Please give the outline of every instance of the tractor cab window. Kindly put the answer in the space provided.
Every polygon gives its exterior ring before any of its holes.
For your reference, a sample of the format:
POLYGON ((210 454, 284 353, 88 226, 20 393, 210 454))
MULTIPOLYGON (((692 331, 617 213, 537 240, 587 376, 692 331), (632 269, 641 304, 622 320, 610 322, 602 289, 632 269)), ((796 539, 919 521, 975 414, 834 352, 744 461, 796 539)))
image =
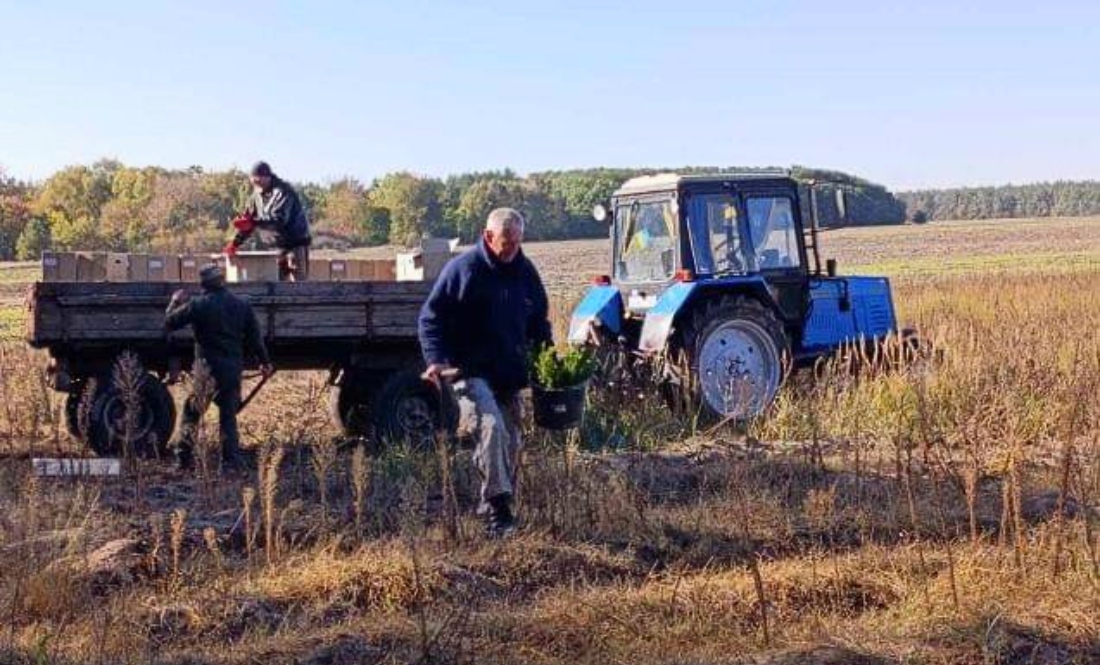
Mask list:
POLYGON ((702 274, 720 274, 730 272, 743 272, 745 268, 738 214, 735 198, 727 194, 694 195, 689 199, 688 210, 688 222, 692 235, 691 239, 696 271, 702 274))
POLYGON ((660 200, 623 202, 616 209, 615 256, 615 275, 617 280, 627 282, 657 282, 671 279, 675 270, 675 259, 677 219, 669 199, 660 200))
POLYGON ((793 216, 791 199, 786 197, 750 197, 745 200, 755 266, 759 270, 792 268, 800 266, 799 241, 793 216))

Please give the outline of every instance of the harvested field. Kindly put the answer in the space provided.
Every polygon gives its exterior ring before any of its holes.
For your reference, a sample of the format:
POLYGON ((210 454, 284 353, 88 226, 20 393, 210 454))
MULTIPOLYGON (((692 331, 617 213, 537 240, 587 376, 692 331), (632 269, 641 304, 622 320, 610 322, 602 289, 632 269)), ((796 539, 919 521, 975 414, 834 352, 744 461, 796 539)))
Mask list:
MULTIPOLYGON (((900 368, 838 363, 790 379, 769 415, 746 430, 691 431, 691 423, 673 421, 652 394, 600 395, 581 436, 569 441, 532 430, 520 486, 521 533, 509 542, 486 542, 472 513, 477 484, 466 449, 442 455, 394 449, 375 459, 336 445, 319 374, 280 375, 243 420, 244 437, 267 472, 227 478, 211 463, 185 478, 156 463, 128 461, 126 479, 48 481, 29 475, 27 454, 81 454, 62 432, 60 402, 40 381, 41 357, 13 343, 0 350, 0 611, 0 661, 18 663, 537 663, 863 664, 1006 665, 1100 662, 1100 311, 1099 220, 1053 220, 1049 229, 1029 221, 843 230, 825 234, 826 251, 845 266, 890 265, 899 311, 937 350, 928 360, 900 368), (914 270, 923 263, 959 269, 914 270)), ((564 311, 604 259, 599 240, 529 246, 564 311)))

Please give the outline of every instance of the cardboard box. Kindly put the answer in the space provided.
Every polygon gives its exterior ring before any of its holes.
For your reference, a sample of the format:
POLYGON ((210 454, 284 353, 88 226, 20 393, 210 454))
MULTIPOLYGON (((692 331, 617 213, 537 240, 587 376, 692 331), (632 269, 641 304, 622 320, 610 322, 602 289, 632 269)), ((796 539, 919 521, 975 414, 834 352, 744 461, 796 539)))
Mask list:
POLYGON ((41 259, 42 267, 42 280, 48 282, 77 282, 77 258, 75 254, 70 252, 44 252, 41 259))
POLYGON ((458 238, 448 239, 430 238, 421 240, 421 248, 412 251, 399 253, 396 258, 395 278, 399 281, 409 281, 434 280, 457 251, 458 245, 458 238))
POLYGON ((396 281, 396 261, 393 259, 374 259, 364 261, 365 265, 362 272, 365 279, 372 281, 396 281))
POLYGON ((76 252, 77 281, 82 282, 97 282, 106 280, 107 276, 106 271, 106 255, 102 253, 90 252, 76 252))
POLYGON ((330 259, 324 258, 310 258, 309 265, 309 274, 308 279, 311 281, 331 281, 331 263, 330 259))
POLYGON ((394 281, 396 277, 396 268, 394 260, 384 259, 364 259, 339 257, 330 259, 311 259, 309 280, 314 281, 394 281))
POLYGON ((181 266, 179 256, 175 255, 164 255, 165 264, 164 269, 165 281, 178 283, 182 281, 181 274, 181 266))
POLYGON ((146 254, 129 254, 129 268, 127 277, 127 281, 136 282, 149 282, 149 262, 150 256, 146 254))
POLYGON ((110 253, 106 255, 105 271, 106 275, 106 280, 112 282, 124 282, 129 281, 130 269, 130 258, 128 254, 122 253, 110 253))
POLYGON ((396 277, 397 281, 422 281, 424 278, 422 252, 418 250, 413 252, 406 252, 398 253, 395 260, 396 268, 396 277))
POLYGON ((357 279, 356 274, 358 271, 354 261, 349 259, 332 259, 330 262, 330 281, 353 281, 357 279))
POLYGON ((199 280, 199 272, 203 264, 202 258, 194 255, 181 255, 178 260, 179 264, 179 281, 186 283, 197 283, 199 280))
POLYGON ((178 258, 160 255, 140 254, 130 254, 130 261, 129 280, 133 282, 179 282, 179 265, 178 258))
POLYGON ((159 255, 148 255, 146 265, 147 281, 154 282, 180 282, 180 266, 178 257, 159 255))
POLYGON ((278 261, 278 252, 240 252, 232 260, 227 262, 226 271, 227 281, 231 283, 252 282, 279 281, 278 261))

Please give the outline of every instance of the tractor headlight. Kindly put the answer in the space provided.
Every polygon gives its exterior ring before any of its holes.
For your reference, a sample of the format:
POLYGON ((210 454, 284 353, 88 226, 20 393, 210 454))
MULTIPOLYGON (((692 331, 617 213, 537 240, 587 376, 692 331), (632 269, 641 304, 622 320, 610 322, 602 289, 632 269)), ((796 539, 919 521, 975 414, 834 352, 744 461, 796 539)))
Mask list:
POLYGON ((592 217, 598 222, 606 222, 609 217, 609 212, 606 206, 602 204, 596 204, 592 210, 592 217))

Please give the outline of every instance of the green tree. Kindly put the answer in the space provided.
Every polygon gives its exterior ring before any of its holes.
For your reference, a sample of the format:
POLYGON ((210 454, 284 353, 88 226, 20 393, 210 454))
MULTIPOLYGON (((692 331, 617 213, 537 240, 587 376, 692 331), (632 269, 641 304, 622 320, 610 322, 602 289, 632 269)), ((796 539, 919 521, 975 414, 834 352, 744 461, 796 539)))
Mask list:
POLYGON ((232 218, 243 209, 252 189, 245 173, 239 170, 232 170, 227 172, 205 173, 198 175, 203 201, 204 217, 213 221, 218 228, 227 228, 232 218))
POLYGON ((426 234, 441 234, 445 231, 439 201, 441 183, 437 180, 418 176, 405 172, 388 174, 374 184, 369 192, 370 206, 387 210, 389 217, 389 241, 394 244, 411 246, 426 234))
POLYGON ((119 251, 145 251, 149 249, 155 231, 149 223, 147 217, 147 208, 156 190, 157 180, 167 172, 162 169, 151 167, 136 169, 122 166, 115 170, 111 182, 111 198, 100 208, 99 227, 106 246, 119 251))
POLYGON ((45 217, 51 225, 52 236, 60 246, 66 249, 99 249, 105 245, 103 238, 99 232, 98 225, 102 207, 112 198, 112 183, 114 174, 120 167, 117 162, 103 160, 91 166, 73 166, 63 169, 52 176, 45 182, 39 192, 33 207, 36 214, 45 217))
POLYGON ((595 205, 608 202, 612 194, 624 181, 622 170, 600 169, 583 171, 552 172, 532 175, 531 179, 543 183, 543 188, 552 195, 559 197, 563 200, 567 214, 574 220, 592 221, 591 213, 595 205))
POLYGON ((368 205, 362 228, 359 234, 365 244, 373 246, 386 244, 390 237, 390 230, 391 224, 390 213, 388 209, 368 205))
POLYGON ((18 239, 16 252, 18 259, 27 261, 39 259, 44 251, 48 250, 51 245, 50 227, 46 221, 40 218, 33 218, 27 223, 18 239))
POLYGON ((300 197, 301 202, 309 220, 312 225, 316 225, 321 218, 322 218, 328 192, 328 188, 312 182, 308 182, 297 186, 296 189, 300 197))
POLYGON ((510 207, 521 209, 524 201, 523 184, 519 179, 489 178, 476 181, 467 187, 461 198, 457 211, 457 223, 456 230, 463 241, 470 242, 479 236, 490 211, 498 207, 510 207))
POLYGON ((475 182, 468 187, 463 195, 458 208, 458 234, 468 243, 479 235, 491 210, 498 207, 511 207, 520 211, 527 219, 526 237, 533 240, 563 237, 568 221, 564 202, 542 190, 535 182, 513 178, 487 178, 475 182))
POLYGON ((492 179, 513 180, 518 178, 515 172, 509 169, 499 171, 471 172, 448 176, 441 184, 439 199, 445 234, 451 236, 459 234, 459 229, 463 222, 460 207, 462 197, 471 186, 479 181, 492 179))
POLYGON ((227 173, 213 178, 193 168, 185 171, 173 172, 158 177, 153 194, 144 212, 151 231, 150 247, 159 251, 214 250, 223 245, 227 235, 225 230, 235 209, 240 181, 227 173))
POLYGON ((910 220, 919 212, 924 212, 928 220, 1008 218, 1018 217, 1081 216, 1100 214, 1100 181, 1060 181, 994 187, 980 187, 937 190, 920 190, 900 193, 896 196, 905 206, 910 220))
POLYGON ((10 261, 15 257, 17 241, 31 217, 30 209, 20 197, 12 194, 0 195, 0 260, 10 261))
POLYGON ((365 242, 364 237, 368 219, 369 203, 366 187, 353 178, 345 178, 330 185, 324 195, 324 202, 314 217, 314 225, 320 230, 325 230, 350 239, 354 242, 365 242))

